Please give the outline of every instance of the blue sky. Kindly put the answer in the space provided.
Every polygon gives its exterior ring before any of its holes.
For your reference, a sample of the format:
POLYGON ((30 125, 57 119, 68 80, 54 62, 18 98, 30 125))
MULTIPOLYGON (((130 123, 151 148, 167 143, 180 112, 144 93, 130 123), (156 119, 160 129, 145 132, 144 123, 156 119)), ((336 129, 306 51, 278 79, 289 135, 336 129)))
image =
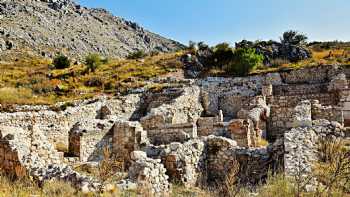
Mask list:
POLYGON ((198 41, 204 41, 212 45, 224 41, 232 43, 245 39, 253 40, 262 39, 271 39, 278 40, 281 34, 285 31, 291 29, 306 33, 309 37, 309 40, 343 40, 350 41, 350 0, 76 0, 81 4, 88 7, 104 8, 110 11, 114 14, 136 22, 147 29, 164 36, 181 42, 187 44, 189 40, 198 41))

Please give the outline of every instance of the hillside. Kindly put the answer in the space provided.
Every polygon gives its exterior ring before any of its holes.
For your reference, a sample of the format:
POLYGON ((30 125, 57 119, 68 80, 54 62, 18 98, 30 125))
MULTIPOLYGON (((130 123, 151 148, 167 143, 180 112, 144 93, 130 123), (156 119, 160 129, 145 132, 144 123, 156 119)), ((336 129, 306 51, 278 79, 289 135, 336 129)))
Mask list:
POLYGON ((147 52, 168 52, 175 51, 184 47, 182 44, 155 34, 141 27, 137 24, 115 16, 103 9, 89 9, 79 5, 70 0, 2 0, 0 4, 0 58, 14 57, 25 52, 46 57, 52 57, 57 53, 63 53, 72 57, 84 57, 89 53, 98 53, 104 56, 111 57, 126 57, 129 53, 141 50, 147 52))

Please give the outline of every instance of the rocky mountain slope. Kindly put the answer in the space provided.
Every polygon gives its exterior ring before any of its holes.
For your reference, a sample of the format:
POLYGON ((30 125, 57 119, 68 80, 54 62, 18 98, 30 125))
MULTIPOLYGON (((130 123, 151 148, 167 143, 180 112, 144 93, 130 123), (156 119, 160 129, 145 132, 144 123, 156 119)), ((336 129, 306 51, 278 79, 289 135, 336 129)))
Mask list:
POLYGON ((139 50, 150 52, 154 51, 163 52, 173 51, 184 47, 179 43, 165 38, 144 29, 137 24, 115 16, 103 9, 91 9, 81 6, 70 0, 1 0, 0 5, 0 56, 7 57, 11 54, 18 53, 25 51, 40 55, 49 57, 61 52, 74 57, 82 57, 89 53, 95 52, 110 57, 125 57, 130 53, 139 50))

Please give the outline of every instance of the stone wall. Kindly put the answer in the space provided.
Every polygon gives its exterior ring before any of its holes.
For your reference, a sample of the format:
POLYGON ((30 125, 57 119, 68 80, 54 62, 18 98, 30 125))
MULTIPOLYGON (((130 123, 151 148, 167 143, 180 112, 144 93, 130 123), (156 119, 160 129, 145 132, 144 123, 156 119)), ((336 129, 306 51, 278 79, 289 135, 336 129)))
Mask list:
POLYGON ((76 172, 70 167, 62 163, 61 160, 60 155, 49 142, 45 135, 38 127, 34 125, 25 130, 21 128, 9 127, 0 126, 0 156, 1 162, 0 164, 2 173, 10 174, 21 177, 28 175, 40 184, 42 184, 46 181, 53 179, 59 180, 71 183, 76 188, 85 192, 89 192, 100 191, 102 187, 100 183, 92 178, 80 174, 76 172))
POLYGON ((159 159, 154 159, 148 158, 145 152, 139 151, 135 151, 131 153, 131 165, 129 169, 128 178, 133 182, 137 183, 137 186, 141 189, 145 189, 144 193, 140 193, 141 195, 149 195, 153 194, 155 196, 164 196, 169 191, 170 187, 168 180, 169 177, 165 174, 166 170, 163 165, 159 159), (146 192, 150 190, 148 194, 146 192))
POLYGON ((205 148, 205 142, 200 139, 196 139, 183 143, 172 143, 163 149, 160 153, 162 162, 167 170, 167 174, 170 178, 169 180, 175 183, 183 183, 187 187, 203 185, 203 177, 205 173, 205 161, 206 157, 205 148))
MULTIPOLYGON (((291 122, 294 110, 294 109, 301 101, 306 100, 318 100, 321 105, 330 106, 335 106, 339 104, 340 98, 338 93, 334 92, 311 94, 307 94, 305 89, 305 94, 301 95, 285 96, 275 96, 267 98, 268 103, 271 105, 270 116, 267 122, 267 137, 270 141, 274 141, 277 137, 282 137, 285 130, 292 128, 292 122, 291 122)), ((337 118, 329 116, 333 121, 335 119, 340 120, 339 117, 341 112, 331 110, 329 113, 334 112, 333 115, 337 115, 337 118)), ((314 118, 318 118, 322 116, 325 118, 329 118, 326 114, 322 115, 315 110, 316 117, 314 118)), ((328 110, 322 109, 325 113, 328 110)))
POLYGON ((236 142, 232 140, 226 138, 218 137, 209 137, 207 143, 207 158, 206 162, 207 170, 206 179, 209 186, 216 186, 224 184, 227 179, 231 179, 229 178, 233 175, 239 184, 248 185, 254 185, 258 184, 267 177, 269 170, 273 170, 274 161, 272 152, 268 151, 273 149, 271 148, 244 148, 237 146, 236 142))
POLYGON ((168 102, 164 103, 157 107, 151 109, 147 115, 140 120, 145 129, 149 127, 156 127, 160 125, 169 124, 178 124, 195 122, 201 116, 203 109, 201 104, 200 93, 200 88, 197 86, 193 86, 191 87, 185 87, 182 89, 183 91, 180 96, 172 99, 170 103, 168 102), (158 119, 160 115, 163 119, 158 119), (157 122, 159 120, 162 122, 157 122), (148 123, 152 122, 152 124, 148 123))
POLYGON ((123 97, 111 98, 101 97, 96 99, 86 100, 82 102, 77 102, 71 107, 67 107, 66 110, 57 112, 45 108, 45 110, 39 111, 34 107, 28 107, 27 112, 0 113, 0 125, 5 126, 11 126, 23 128, 27 128, 32 122, 34 120, 47 137, 52 144, 62 144, 68 147, 68 132, 77 122, 86 120, 87 119, 95 119, 99 117, 101 107, 107 107, 115 119, 127 120, 136 115, 134 113, 140 105, 140 94, 133 94, 123 97))
POLYGON ((318 84, 287 84, 283 85, 273 86, 273 95, 278 96, 287 96, 302 95, 306 93, 309 94, 315 94, 324 92, 328 92, 328 83, 322 83, 318 84))
POLYGON ((219 110, 224 110, 224 116, 234 116, 233 110, 226 110, 232 108, 235 113, 241 104, 235 103, 237 100, 244 103, 245 97, 253 97, 257 95, 261 94, 262 84, 282 85, 282 81, 279 73, 270 73, 265 75, 253 76, 243 78, 239 77, 234 78, 210 77, 206 79, 202 80, 198 80, 197 83, 201 88, 201 95, 203 102, 204 111, 206 116, 214 116, 218 114, 219 110), (225 98, 230 99, 226 100, 225 98))
POLYGON ((338 74, 343 71, 340 67, 331 65, 327 66, 325 65, 323 66, 313 67, 309 68, 299 69, 281 72, 280 73, 281 78, 284 83, 291 84, 300 84, 304 83, 309 84, 317 84, 326 82, 338 74))
POLYGON ((227 127, 227 123, 223 122, 223 121, 222 117, 217 116, 215 117, 200 117, 197 122, 197 133, 199 137, 213 135, 222 136, 226 134, 227 127))
POLYGON ((190 139, 196 138, 197 136, 197 128, 196 124, 192 123, 185 123, 181 124, 173 124, 159 125, 158 127, 154 128, 147 128, 147 136, 151 144, 158 145, 164 144, 168 144, 172 142, 182 142, 182 143, 190 139))
POLYGON ((343 124, 344 122, 344 117, 343 112, 341 107, 333 106, 324 106, 319 103, 319 101, 315 100, 312 104, 312 118, 313 120, 324 119, 326 120, 340 122, 338 123, 343 124))
POLYGON ((111 150, 112 146, 112 138, 113 134, 111 130, 114 124, 114 121, 102 120, 86 120, 83 122, 79 122, 75 124, 69 133, 69 151, 73 156, 78 156, 81 162, 92 161, 99 161, 103 159, 103 152, 105 148, 111 150))
POLYGON ((335 122, 331 122, 327 120, 314 120, 311 126, 305 127, 297 127, 292 129, 285 132, 284 139, 285 154, 284 159, 284 170, 287 175, 294 176, 298 172, 308 173, 312 172, 312 167, 318 159, 318 155, 317 150, 320 138, 327 139, 329 136, 331 140, 332 139, 342 137, 344 137, 344 129, 341 124, 335 122))
POLYGON ((114 155, 116 159, 121 161, 124 162, 125 168, 127 170, 131 163, 131 159, 130 156, 133 151, 137 151, 142 149, 140 148, 147 143, 147 135, 146 131, 144 131, 140 123, 139 122, 121 121, 120 122, 116 122, 114 126, 113 127, 112 154, 114 155))

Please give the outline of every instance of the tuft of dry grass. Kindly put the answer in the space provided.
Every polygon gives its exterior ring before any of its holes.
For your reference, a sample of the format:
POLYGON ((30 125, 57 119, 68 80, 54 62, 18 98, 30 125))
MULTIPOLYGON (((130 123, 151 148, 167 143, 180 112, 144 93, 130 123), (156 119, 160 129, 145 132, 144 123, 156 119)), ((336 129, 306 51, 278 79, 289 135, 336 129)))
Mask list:
POLYGON ((100 162, 99 167, 99 177, 103 182, 107 182, 105 181, 112 179, 115 181, 121 180, 121 179, 125 177, 117 176, 117 173, 121 173, 124 172, 124 163, 125 162, 116 160, 112 157, 109 147, 108 149, 107 147, 103 149, 103 153, 104 159, 100 162))

